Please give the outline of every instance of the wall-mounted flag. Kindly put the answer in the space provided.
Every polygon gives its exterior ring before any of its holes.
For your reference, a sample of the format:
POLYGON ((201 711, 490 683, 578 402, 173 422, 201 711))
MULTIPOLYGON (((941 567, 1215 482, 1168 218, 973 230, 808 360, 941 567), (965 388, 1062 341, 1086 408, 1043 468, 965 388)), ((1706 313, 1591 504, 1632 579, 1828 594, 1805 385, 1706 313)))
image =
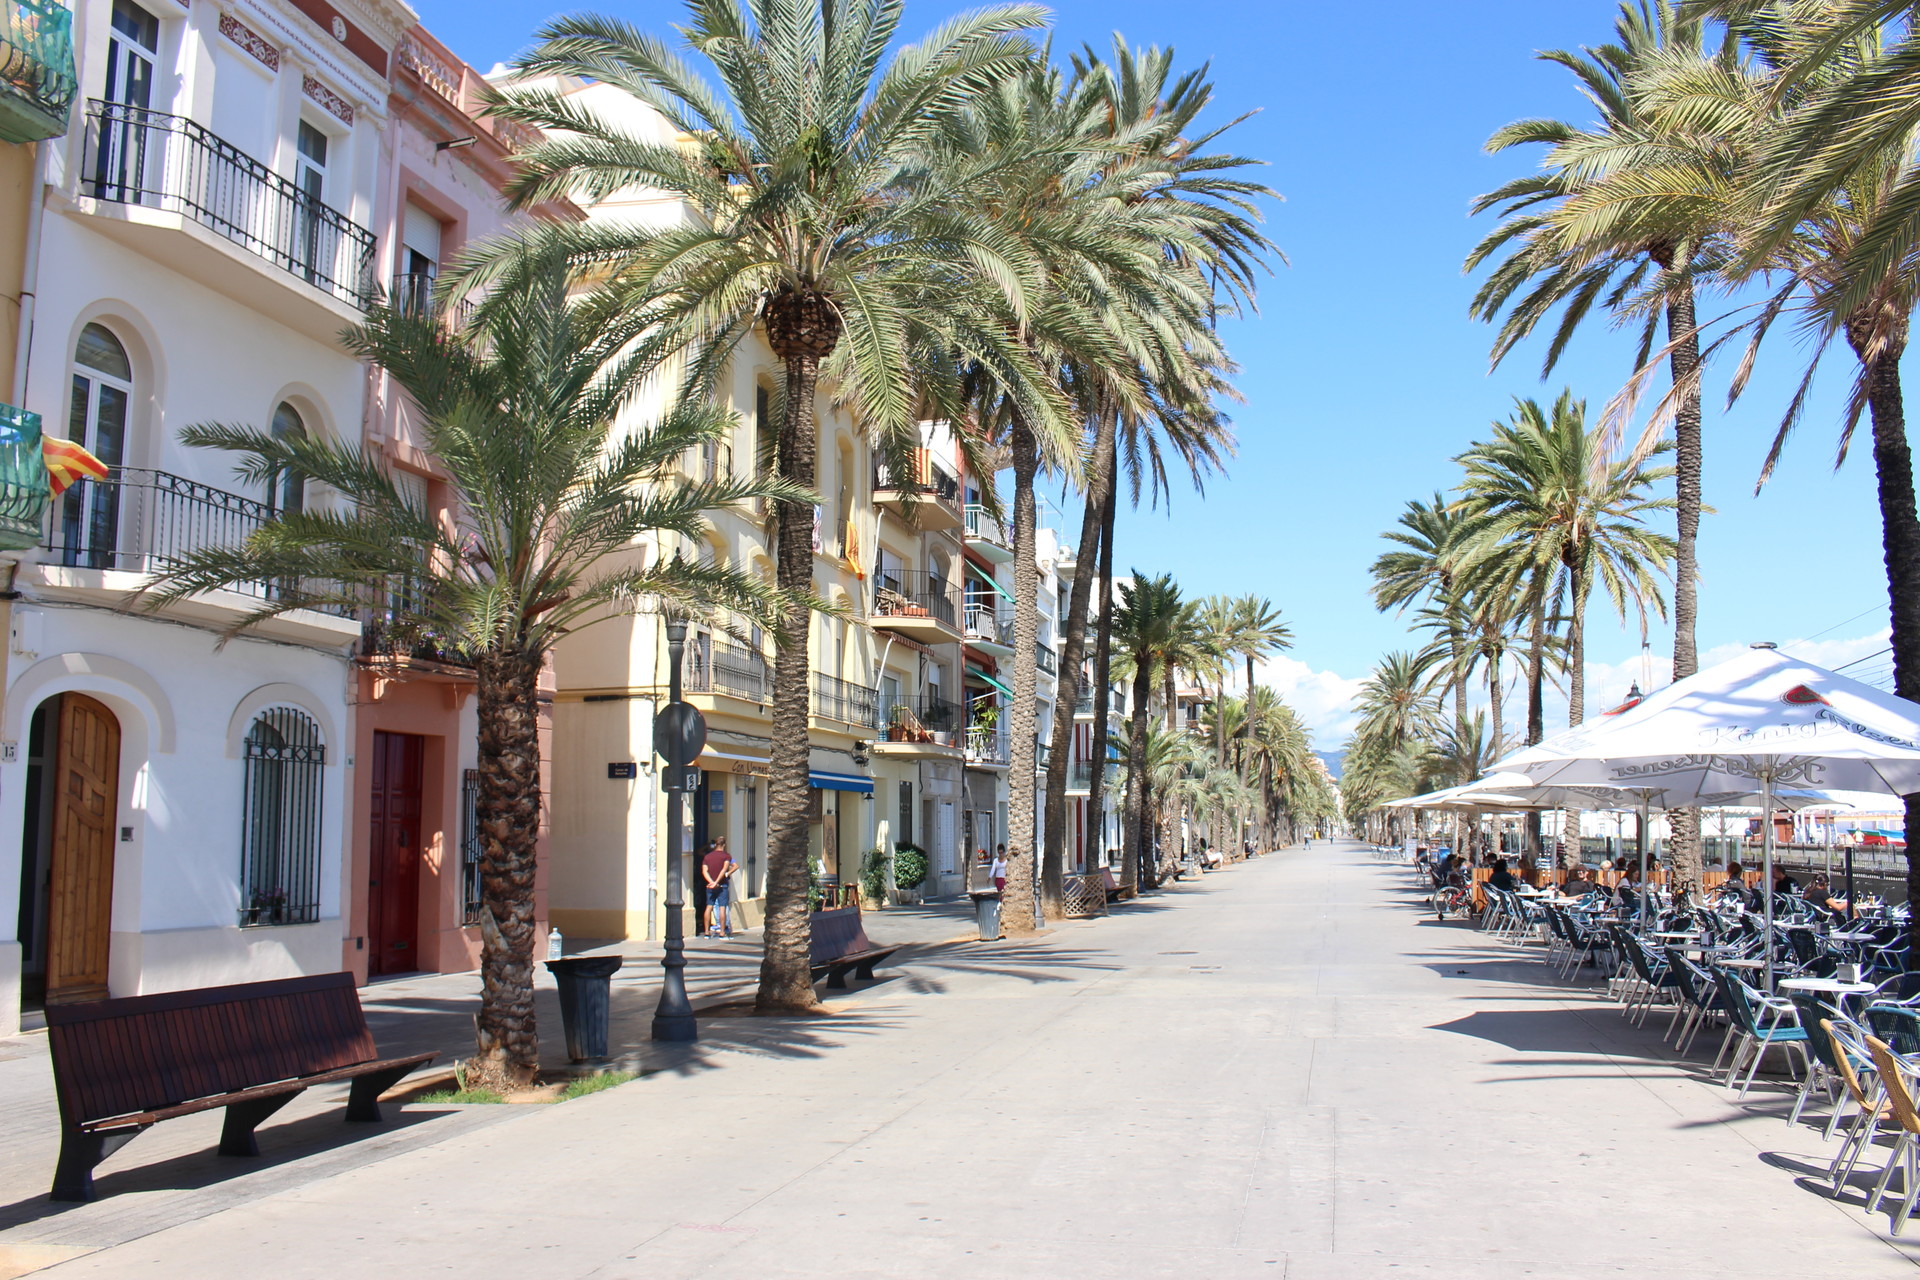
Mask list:
POLYGON ((81 478, 104 479, 110 468, 80 445, 72 441, 44 435, 41 441, 49 488, 53 496, 59 496, 73 483, 81 478))

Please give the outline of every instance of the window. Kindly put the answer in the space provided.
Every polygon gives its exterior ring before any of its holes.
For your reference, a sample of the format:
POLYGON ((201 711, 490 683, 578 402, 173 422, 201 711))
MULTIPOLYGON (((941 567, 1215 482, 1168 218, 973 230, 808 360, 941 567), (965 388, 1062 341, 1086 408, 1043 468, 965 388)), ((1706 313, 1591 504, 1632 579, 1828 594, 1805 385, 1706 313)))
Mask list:
POLYGON ((112 10, 109 56, 104 96, 108 102, 144 109, 150 107, 158 42, 158 18, 127 0, 115 0, 112 10))
MULTIPOLYGON (((119 468, 124 461, 129 412, 133 388, 131 363, 123 345, 108 328, 96 323, 85 326, 75 347, 67 438, 81 445, 111 468, 119 468)), ((120 491, 114 476, 105 482, 82 480, 68 489, 60 501, 60 549, 64 565, 97 568, 111 568, 116 549, 120 491)))
POLYGON ((329 137, 318 128, 304 120, 299 123, 296 144, 295 183, 302 196, 295 220, 297 240, 294 249, 295 263, 309 283, 323 285, 333 278, 332 263, 322 256, 332 244, 325 200, 329 149, 329 137))
POLYGON ((464 770, 462 788, 461 857, 463 895, 463 923, 470 926, 478 924, 483 904, 482 874, 483 852, 480 838, 477 809, 480 786, 479 770, 464 770))
POLYGON ((913 844, 913 783, 902 780, 899 784, 898 801, 898 829, 895 840, 896 846, 913 844))
POLYGON ((756 384, 755 393, 753 428, 754 464, 756 475, 773 470, 771 407, 771 391, 764 385, 756 384))
POLYGON ((412 314, 424 315, 431 308, 433 287, 442 255, 443 226, 437 217, 422 207, 409 201, 404 205, 401 231, 402 239, 398 275, 395 282, 392 302, 395 307, 412 314))
MULTIPOLYGON (((268 504, 276 513, 300 511, 304 509, 304 476, 290 470, 274 475, 268 482, 268 504)), ((277 440, 299 440, 307 436, 304 424, 297 410, 290 404, 282 402, 274 412, 270 434, 277 440)))
POLYGON ((242 823, 241 926, 258 926, 309 923, 319 920, 321 805, 325 753, 316 722, 296 708, 278 707, 259 714, 248 733, 244 750, 245 772, 242 823))
POLYGON ((151 106, 158 41, 158 21, 152 14, 124 0, 113 3, 98 150, 93 176, 96 194, 111 201, 136 202, 143 196, 148 142, 148 111, 151 106))

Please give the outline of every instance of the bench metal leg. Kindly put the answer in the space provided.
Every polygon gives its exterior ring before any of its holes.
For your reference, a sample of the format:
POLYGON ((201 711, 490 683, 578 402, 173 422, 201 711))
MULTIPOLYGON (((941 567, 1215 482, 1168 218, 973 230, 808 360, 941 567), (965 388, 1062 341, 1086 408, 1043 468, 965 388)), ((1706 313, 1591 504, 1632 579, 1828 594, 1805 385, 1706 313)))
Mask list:
POLYGON ((88 1132, 70 1129, 64 1131, 50 1198, 58 1202, 87 1202, 94 1199, 92 1171, 99 1163, 143 1132, 146 1126, 103 1132, 88 1132))
POLYGON ((827 986, 831 989, 847 989, 846 977, 850 966, 844 965, 835 965, 828 971, 827 986))
POLYGON ((222 1137, 218 1150, 222 1156, 254 1157, 260 1154, 254 1132, 255 1128, 293 1099, 301 1090, 295 1090, 267 1097, 229 1104, 226 1108, 222 1137))
POLYGON ((356 1077, 351 1083, 345 1121, 378 1123, 381 1119, 378 1103, 379 1096, 390 1088, 414 1068, 408 1065, 356 1077))

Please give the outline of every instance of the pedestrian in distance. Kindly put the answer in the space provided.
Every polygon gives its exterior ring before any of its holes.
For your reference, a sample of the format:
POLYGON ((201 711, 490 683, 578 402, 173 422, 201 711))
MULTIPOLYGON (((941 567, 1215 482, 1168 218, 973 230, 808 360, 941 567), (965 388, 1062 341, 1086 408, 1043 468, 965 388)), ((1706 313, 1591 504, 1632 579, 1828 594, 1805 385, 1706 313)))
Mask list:
POLYGON ((706 936, 731 938, 731 913, 730 908, 731 878, 737 869, 726 849, 725 837, 714 839, 702 860, 701 868, 706 890, 707 911, 703 926, 706 936))
POLYGON ((990 876, 996 892, 1004 892, 1007 873, 1006 845, 998 844, 990 868, 990 876))

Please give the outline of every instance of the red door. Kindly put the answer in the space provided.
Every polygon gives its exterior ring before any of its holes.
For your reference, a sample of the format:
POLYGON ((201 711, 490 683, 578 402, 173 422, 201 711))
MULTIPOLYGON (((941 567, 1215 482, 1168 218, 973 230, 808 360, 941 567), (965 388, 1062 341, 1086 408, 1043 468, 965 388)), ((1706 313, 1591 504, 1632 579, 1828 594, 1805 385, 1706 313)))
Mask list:
POLYGON ((369 910, 370 974, 375 976, 416 971, 424 967, 418 953, 418 932, 424 742, 421 736, 375 731, 372 767, 369 910))

